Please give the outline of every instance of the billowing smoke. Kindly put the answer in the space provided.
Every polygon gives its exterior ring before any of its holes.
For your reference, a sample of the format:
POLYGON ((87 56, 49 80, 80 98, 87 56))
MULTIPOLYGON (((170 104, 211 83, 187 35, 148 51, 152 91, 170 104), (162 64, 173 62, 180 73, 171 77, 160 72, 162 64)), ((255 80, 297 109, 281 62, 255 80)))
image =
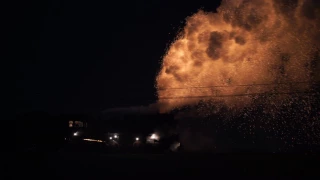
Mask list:
MULTIPOLYGON (((166 111, 178 107, 196 104, 202 101, 218 102, 229 107, 247 107, 252 105, 255 95, 265 93, 288 94, 309 92, 313 82, 317 82, 320 78, 318 73, 320 69, 319 60, 320 38, 320 2, 315 0, 223 0, 216 13, 200 11, 186 19, 186 25, 175 41, 171 45, 163 59, 162 66, 156 80, 158 90, 159 104, 163 107, 160 111, 166 111)), ((279 97, 282 102, 284 95, 279 97)))

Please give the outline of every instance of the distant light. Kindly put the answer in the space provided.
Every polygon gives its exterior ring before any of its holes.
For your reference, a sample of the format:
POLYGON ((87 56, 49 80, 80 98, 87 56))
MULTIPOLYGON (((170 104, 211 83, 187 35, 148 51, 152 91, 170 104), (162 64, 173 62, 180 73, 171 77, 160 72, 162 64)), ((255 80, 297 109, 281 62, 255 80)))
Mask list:
POLYGON ((136 141, 139 141, 139 137, 136 137, 136 141))
POLYGON ((82 139, 85 141, 99 142, 102 143, 100 142, 104 142, 102 140, 90 139, 82 139))
POLYGON ((116 135, 114 135, 114 138, 118 138, 118 136, 116 135))
POLYGON ((112 140, 112 137, 109 137, 110 140, 112 140))
POLYGON ((154 144, 157 139, 158 142, 160 138, 159 135, 158 135, 155 133, 151 134, 151 135, 147 137, 147 143, 151 143, 154 144))
POLYGON ((72 135, 77 136, 78 134, 78 132, 76 132, 72 135))

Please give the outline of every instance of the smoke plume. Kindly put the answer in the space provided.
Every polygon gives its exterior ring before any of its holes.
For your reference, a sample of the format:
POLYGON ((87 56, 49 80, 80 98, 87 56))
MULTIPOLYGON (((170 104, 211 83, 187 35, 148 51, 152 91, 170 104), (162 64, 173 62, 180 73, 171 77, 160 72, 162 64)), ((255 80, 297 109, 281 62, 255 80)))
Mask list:
POLYGON ((160 111, 166 111, 178 107, 195 104, 202 100, 207 100, 219 102, 229 107, 246 107, 252 105, 255 94, 267 93, 288 94, 293 93, 308 92, 312 86, 311 82, 316 82, 320 78, 317 72, 320 68, 319 61, 320 37, 320 1, 314 0, 223 0, 216 13, 200 11, 186 19, 186 25, 175 41, 171 45, 163 59, 162 66, 156 80, 158 90, 159 104, 163 107, 160 111))

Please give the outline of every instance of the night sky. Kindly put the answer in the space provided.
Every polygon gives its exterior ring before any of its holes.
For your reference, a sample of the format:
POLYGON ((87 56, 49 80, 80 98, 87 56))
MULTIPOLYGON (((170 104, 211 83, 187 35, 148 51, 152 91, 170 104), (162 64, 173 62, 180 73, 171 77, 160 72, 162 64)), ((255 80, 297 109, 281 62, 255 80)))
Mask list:
POLYGON ((156 101, 156 91, 154 85, 155 77, 160 68, 160 61, 170 43, 176 35, 179 28, 183 27, 185 18, 196 12, 201 8, 208 11, 213 11, 219 6, 220 2, 211 1, 207 2, 199 0, 195 1, 154 1, 90 1, 74 0, 60 1, 56 0, 48 1, 25 1, 16 6, 17 27, 13 41, 16 47, 14 52, 16 72, 16 85, 15 104, 17 113, 25 112, 40 111, 56 114, 63 113, 83 113, 98 112, 107 108, 122 107, 138 105, 146 105, 156 101))

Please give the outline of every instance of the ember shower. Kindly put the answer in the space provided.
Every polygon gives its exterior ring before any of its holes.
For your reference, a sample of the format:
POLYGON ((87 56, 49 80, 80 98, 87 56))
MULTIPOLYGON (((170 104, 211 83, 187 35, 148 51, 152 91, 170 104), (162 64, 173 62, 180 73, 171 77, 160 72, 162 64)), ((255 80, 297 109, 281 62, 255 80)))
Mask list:
POLYGON ((318 82, 319 76, 318 71, 320 67, 319 63, 320 27, 320 3, 315 0, 223 0, 216 13, 201 11, 187 18, 185 27, 171 45, 163 59, 162 66, 156 80, 158 91, 159 103, 163 105, 161 110, 166 111, 178 107, 197 104, 200 100, 220 103, 231 108, 240 108, 253 106, 253 96, 246 96, 265 93, 285 94, 279 95, 277 101, 283 102, 288 94, 299 92, 308 92, 314 82, 318 82))

